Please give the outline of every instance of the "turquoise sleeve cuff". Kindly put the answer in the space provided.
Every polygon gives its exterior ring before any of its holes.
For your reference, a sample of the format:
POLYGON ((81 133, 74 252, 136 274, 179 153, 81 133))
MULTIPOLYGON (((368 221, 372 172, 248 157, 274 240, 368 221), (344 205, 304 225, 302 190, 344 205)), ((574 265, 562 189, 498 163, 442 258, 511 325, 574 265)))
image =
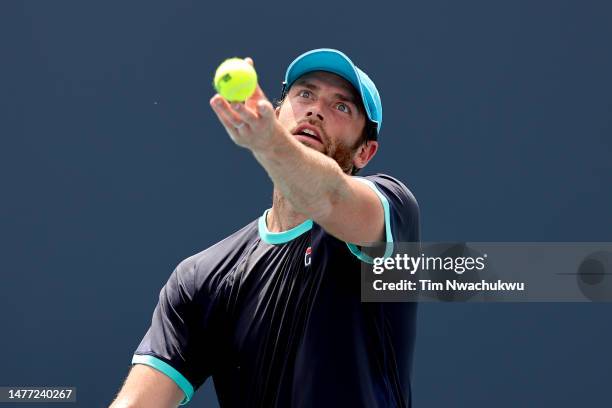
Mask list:
POLYGON ((163 373, 172 379, 184 393, 185 397, 179 405, 184 405, 190 401, 194 393, 194 389, 190 382, 178 371, 165 362, 151 355, 139 355, 135 354, 132 359, 132 364, 143 364, 154 368, 163 373))
MULTIPOLYGON (((381 193, 373 182, 367 179, 359 177, 354 177, 354 179, 363 183, 370 187, 377 195, 383 207, 384 214, 386 245, 385 253, 383 257, 386 258, 391 256, 393 252, 393 239, 390 222, 390 209, 387 197, 381 193)), ((372 264, 374 260, 370 256, 364 253, 355 245, 351 243, 346 243, 351 253, 364 262, 372 264)))

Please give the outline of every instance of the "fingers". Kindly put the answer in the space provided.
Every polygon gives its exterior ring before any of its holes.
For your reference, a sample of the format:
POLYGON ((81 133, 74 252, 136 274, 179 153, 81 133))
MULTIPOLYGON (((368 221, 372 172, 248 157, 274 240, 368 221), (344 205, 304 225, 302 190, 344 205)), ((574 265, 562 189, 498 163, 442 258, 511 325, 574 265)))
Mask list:
POLYGON ((242 130, 248 126, 244 123, 231 118, 227 114, 222 111, 215 111, 216 115, 223 125, 228 133, 234 137, 237 133, 237 131, 242 130))
POLYGON ((237 103, 231 104, 220 95, 216 94, 210 101, 211 106, 217 115, 224 123, 227 126, 235 128, 241 128, 241 124, 243 123, 250 126, 254 125, 258 117, 256 113, 242 103, 237 103))
POLYGON ((271 118, 275 116, 274 109, 274 108, 271 103, 267 100, 261 100, 257 102, 257 110, 259 114, 262 118, 271 118))
POLYGON ((230 105, 223 97, 217 94, 210 99, 210 104, 213 109, 217 114, 222 116, 237 124, 240 122, 240 117, 231 109, 230 105))
POLYGON ((253 126, 258 118, 255 112, 253 112, 250 108, 245 105, 241 103, 236 103, 231 105, 231 108, 237 113, 241 120, 243 122, 249 125, 253 126))
POLYGON ((221 121, 228 131, 234 130, 240 127, 241 123, 243 123, 240 116, 233 111, 226 100, 217 94, 210 100, 210 104, 213 110, 216 114, 220 121, 221 121))
MULTIPOLYGON (((214 95, 209 102, 211 106, 219 118, 229 130, 240 129, 245 129, 240 125, 243 123, 247 126, 252 127, 256 127, 259 119, 264 118, 268 119, 274 116, 274 110, 272 105, 265 95, 258 83, 254 92, 244 103, 235 103, 231 104, 219 94, 214 95)), ((244 60, 252 66, 254 66, 253 58, 247 57, 244 60)))

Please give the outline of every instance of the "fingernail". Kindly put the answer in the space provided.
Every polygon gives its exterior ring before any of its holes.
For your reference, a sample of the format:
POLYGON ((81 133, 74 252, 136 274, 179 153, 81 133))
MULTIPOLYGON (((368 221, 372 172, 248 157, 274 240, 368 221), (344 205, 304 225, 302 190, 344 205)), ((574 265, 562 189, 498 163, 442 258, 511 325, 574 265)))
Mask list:
POLYGON ((232 105, 235 110, 239 110, 241 109, 241 105, 240 103, 236 103, 232 105))

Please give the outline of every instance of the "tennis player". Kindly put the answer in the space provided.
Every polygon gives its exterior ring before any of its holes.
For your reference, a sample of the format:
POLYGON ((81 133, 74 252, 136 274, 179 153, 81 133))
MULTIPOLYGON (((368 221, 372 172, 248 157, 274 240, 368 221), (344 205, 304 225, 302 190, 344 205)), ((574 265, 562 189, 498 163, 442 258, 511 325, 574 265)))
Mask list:
POLYGON ((286 72, 281 99, 275 107, 259 88, 245 104, 231 104, 216 94, 209 102, 228 134, 237 145, 250 150, 273 182, 273 205, 259 217, 215 245, 180 262, 161 291, 151 325, 133 355, 131 371, 112 407, 174 407, 185 404, 211 375, 221 408, 317 407, 411 407, 411 368, 416 319, 415 303, 361 303, 360 298, 360 265, 372 260, 364 251, 365 244, 375 242, 417 242, 419 238, 419 212, 416 200, 408 188, 397 179, 385 174, 357 176, 377 152, 382 121, 381 99, 374 82, 343 53, 333 49, 317 49, 302 54, 291 63, 286 72))

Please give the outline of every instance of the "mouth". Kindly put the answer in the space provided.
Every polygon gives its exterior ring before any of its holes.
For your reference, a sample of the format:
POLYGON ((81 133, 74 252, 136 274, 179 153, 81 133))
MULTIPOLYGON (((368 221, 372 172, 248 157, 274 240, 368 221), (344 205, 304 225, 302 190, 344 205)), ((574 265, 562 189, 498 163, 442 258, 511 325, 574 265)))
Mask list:
POLYGON ((293 133, 294 135, 299 136, 306 139, 315 140, 322 144, 322 139, 320 135, 319 131, 315 126, 308 124, 303 124, 298 126, 293 133))

